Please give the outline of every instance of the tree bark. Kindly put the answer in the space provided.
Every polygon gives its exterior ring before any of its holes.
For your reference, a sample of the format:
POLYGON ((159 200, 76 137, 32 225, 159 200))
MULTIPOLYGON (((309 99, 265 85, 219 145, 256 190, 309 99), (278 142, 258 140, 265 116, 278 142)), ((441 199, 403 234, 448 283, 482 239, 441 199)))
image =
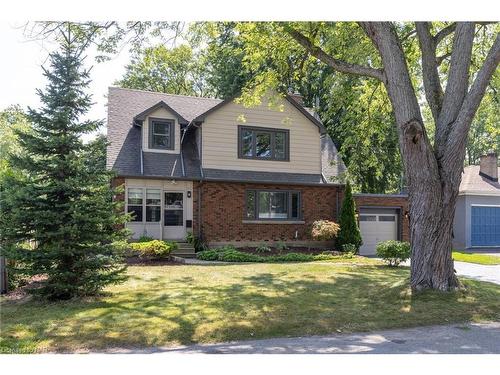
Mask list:
POLYGON ((456 289, 459 283, 454 271, 454 265, 451 253, 453 221, 465 154, 466 142, 471 123, 483 96, 486 87, 500 61, 500 40, 498 36, 469 91, 467 91, 474 30, 474 23, 452 23, 433 37, 430 33, 430 24, 417 23, 417 32, 422 53, 423 78, 427 99, 431 107, 436 125, 436 141, 433 147, 427 135, 402 46, 392 23, 382 22, 361 22, 360 25, 376 47, 382 59, 383 70, 353 65, 334 59, 299 32, 288 27, 287 32, 314 56, 338 71, 377 78, 385 84, 392 106, 398 130, 399 145, 408 183, 411 251, 411 286, 413 290, 434 289, 444 291, 456 289), (440 41, 455 31, 447 86, 443 95, 437 67, 436 46, 440 41))

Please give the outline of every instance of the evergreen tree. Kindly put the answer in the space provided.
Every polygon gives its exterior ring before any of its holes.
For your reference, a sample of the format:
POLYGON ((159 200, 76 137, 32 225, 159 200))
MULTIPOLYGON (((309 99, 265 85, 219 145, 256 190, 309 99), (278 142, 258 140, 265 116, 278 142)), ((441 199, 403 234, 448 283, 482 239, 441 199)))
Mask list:
POLYGON ((23 175, 4 179, 0 201, 1 212, 0 237, 3 252, 11 259, 16 260, 16 272, 27 275, 43 274, 47 276, 36 291, 49 299, 67 299, 77 296, 96 294, 108 284, 123 281, 125 268, 115 242, 125 238, 126 231, 122 229, 127 217, 119 207, 120 203, 112 201, 113 195, 119 193, 110 187, 111 173, 107 171, 102 163, 96 162, 96 155, 102 155, 105 143, 101 140, 84 145, 80 136, 94 131, 102 125, 102 121, 80 121, 79 118, 87 112, 91 105, 91 96, 84 92, 89 83, 89 71, 84 69, 82 54, 84 49, 71 34, 71 29, 70 24, 62 34, 61 48, 50 56, 50 68, 43 72, 49 83, 44 91, 37 90, 43 106, 38 110, 29 109, 28 117, 33 125, 29 132, 17 132, 22 152, 10 156, 10 166, 23 175))
POLYGON ((340 229, 337 240, 339 245, 341 246, 345 244, 351 244, 355 245, 358 250, 362 243, 362 239, 356 218, 355 209, 355 203, 353 198, 352 193, 351 187, 349 182, 347 182, 346 185, 344 198, 342 204, 339 221, 340 229))

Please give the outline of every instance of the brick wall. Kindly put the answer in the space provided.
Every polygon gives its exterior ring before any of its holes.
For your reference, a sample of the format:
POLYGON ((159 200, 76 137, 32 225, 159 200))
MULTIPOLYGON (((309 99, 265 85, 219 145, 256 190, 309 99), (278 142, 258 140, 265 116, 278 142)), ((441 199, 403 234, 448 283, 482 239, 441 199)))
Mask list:
MULTIPOLYGON (((311 240, 310 232, 313 221, 321 219, 338 221, 337 198, 340 203, 340 191, 343 187, 333 186, 290 186, 267 184, 255 184, 224 182, 204 182, 194 184, 196 205, 200 198, 197 194, 201 194, 201 212, 199 217, 203 239, 207 242, 246 241, 273 241, 280 240, 289 241, 294 240, 297 230, 297 240, 302 241, 311 240), (248 189, 296 190, 301 192, 303 224, 285 224, 243 223, 244 217, 245 191, 248 189)), ((193 211, 197 211, 196 206, 193 211)))
POLYGON ((402 241, 409 241, 409 231, 408 208, 408 200, 407 196, 381 195, 365 195, 361 194, 359 195, 354 195, 357 211, 361 207, 383 207, 400 208, 400 213, 399 222, 401 223, 402 241))

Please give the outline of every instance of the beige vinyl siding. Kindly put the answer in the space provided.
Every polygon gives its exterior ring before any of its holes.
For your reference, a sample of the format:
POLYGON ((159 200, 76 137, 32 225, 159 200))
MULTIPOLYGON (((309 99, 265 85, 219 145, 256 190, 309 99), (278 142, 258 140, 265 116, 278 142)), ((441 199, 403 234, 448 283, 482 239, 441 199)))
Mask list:
POLYGON ((143 150, 147 152, 154 152, 176 154, 180 153, 180 126, 177 119, 175 115, 163 108, 159 108, 153 112, 148 115, 145 119, 142 127, 143 150), (162 119, 173 120, 175 129, 174 134, 174 143, 175 147, 174 150, 167 150, 153 149, 149 148, 149 118, 158 118, 162 119))
POLYGON ((318 127, 309 120, 291 104, 283 99, 283 111, 268 108, 267 103, 263 102, 260 106, 247 108, 233 102, 227 104, 207 116, 202 125, 202 163, 204 168, 253 171, 286 172, 314 174, 321 174, 320 145, 320 135, 318 127), (289 130, 290 144, 290 161, 251 160, 238 158, 238 125, 283 129, 289 130))

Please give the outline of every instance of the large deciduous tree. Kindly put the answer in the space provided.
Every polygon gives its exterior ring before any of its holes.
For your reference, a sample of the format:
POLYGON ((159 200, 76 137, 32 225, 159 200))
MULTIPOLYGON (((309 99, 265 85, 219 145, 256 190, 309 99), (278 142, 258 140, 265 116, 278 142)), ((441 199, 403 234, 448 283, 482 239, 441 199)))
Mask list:
POLYGON ((425 96, 431 111, 435 126, 434 144, 431 143, 426 131, 417 95, 402 44, 402 38, 398 33, 396 25, 390 22, 361 22, 360 26, 372 42, 380 57, 380 66, 353 63, 337 58, 334 53, 327 52, 322 48, 320 39, 313 37, 299 25, 285 24, 279 26, 313 56, 339 72, 372 78, 384 84, 393 108, 398 132, 399 144, 404 165, 409 194, 410 233, 412 250, 411 273, 411 285, 414 290, 435 289, 446 291, 458 287, 459 283, 455 274, 451 255, 453 219, 464 160, 469 129, 488 85, 500 61, 500 36, 496 34, 492 45, 481 66, 471 78, 471 60, 476 25, 472 22, 452 23, 433 33, 433 24, 426 22, 416 22, 415 27, 421 54, 422 76, 425 96), (448 72, 444 78, 438 69, 442 59, 436 52, 439 43, 453 33, 453 42, 449 52, 450 60, 448 72))

